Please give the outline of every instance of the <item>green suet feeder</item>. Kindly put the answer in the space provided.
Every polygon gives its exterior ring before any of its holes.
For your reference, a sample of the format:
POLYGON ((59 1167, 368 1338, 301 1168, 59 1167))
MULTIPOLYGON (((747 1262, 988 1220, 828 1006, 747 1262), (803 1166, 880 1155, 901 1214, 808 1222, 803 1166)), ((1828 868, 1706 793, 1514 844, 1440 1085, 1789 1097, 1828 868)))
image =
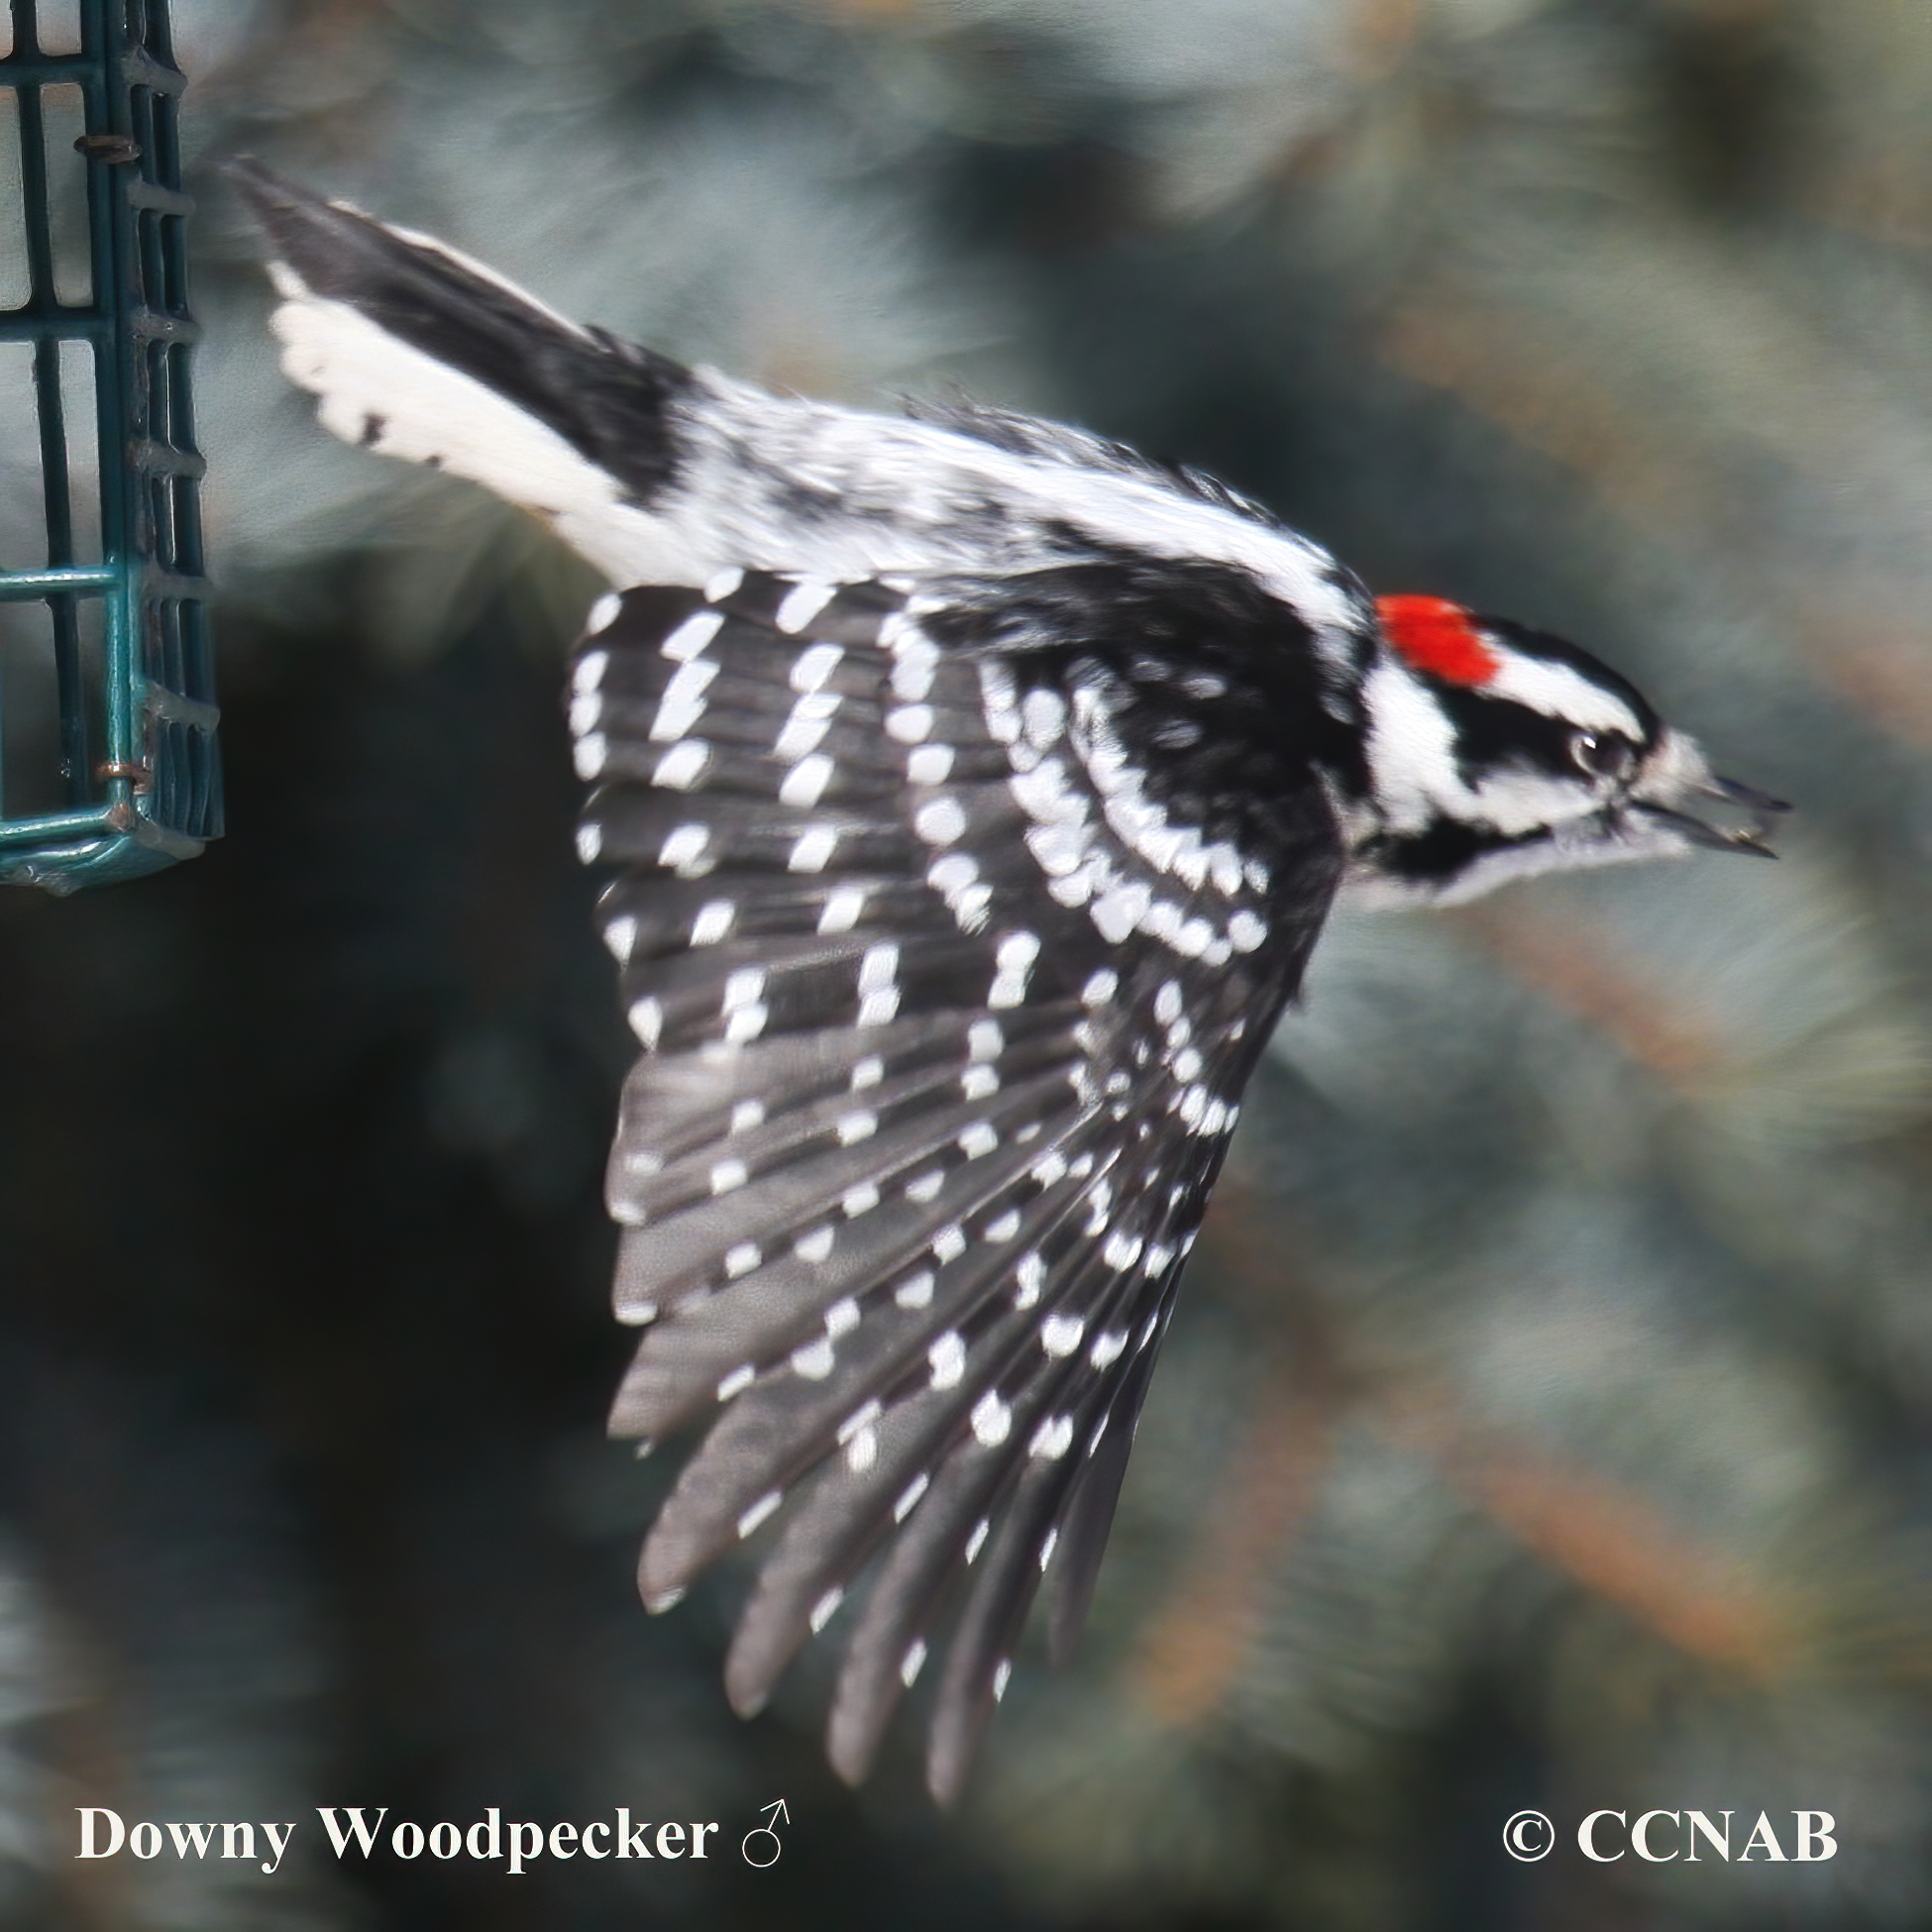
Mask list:
POLYGON ((189 361, 198 332, 187 309, 184 227, 192 204, 181 191, 177 117, 183 77, 173 64, 165 0, 79 0, 62 7, 11 0, 12 41, 0 62, 0 116, 11 107, 17 126, 17 179, 0 153, 0 483, 8 491, 5 517, 0 552, 0 879, 64 892, 136 876, 197 853, 221 829, 222 809, 198 488, 204 465, 194 445, 189 361), (45 565, 33 563, 44 519, 45 565))

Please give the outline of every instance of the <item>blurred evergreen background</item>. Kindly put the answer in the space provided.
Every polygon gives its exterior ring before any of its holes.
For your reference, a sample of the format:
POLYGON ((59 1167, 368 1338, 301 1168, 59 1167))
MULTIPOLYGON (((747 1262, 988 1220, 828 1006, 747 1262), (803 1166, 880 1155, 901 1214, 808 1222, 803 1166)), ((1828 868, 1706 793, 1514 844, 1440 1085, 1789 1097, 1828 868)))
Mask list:
POLYGON ((0 896, 0 1924, 30 1928, 1046 1927, 1524 1932, 1932 1926, 1932 9, 1876 0, 174 0, 202 207, 194 238, 232 835, 193 866, 86 900, 0 896), (638 1536, 672 1471, 600 1436, 628 1337, 608 1320, 599 1163, 626 1047, 573 846, 558 672, 590 585, 542 533, 470 488, 335 447, 275 373, 255 243, 209 164, 236 150, 475 251, 572 313, 732 372, 854 401, 952 389, 1077 421, 1218 473, 1329 543, 1379 590, 1436 590, 1568 634, 1625 670, 1731 774, 1799 802, 1777 867, 1721 859, 1518 888, 1462 914, 1338 919, 1249 1107, 1145 1421, 1090 1638, 1072 1671, 1022 1665, 961 1815, 930 1811, 910 1731, 867 1790, 846 1794, 819 1765, 820 1665, 750 1726, 728 1715, 716 1674, 740 1573, 648 1620, 630 1583, 638 1536), (314 1805, 390 1805, 390 1819, 716 1817, 729 1846, 782 1794, 794 1819, 779 1866, 352 1864, 325 1855, 314 1805), (1833 1863, 1588 1864, 1570 1834, 1594 1807, 1767 1811, 1789 1853, 1793 1807, 1836 1815, 1833 1863), (286 1866, 73 1861, 75 1804, 147 1819, 303 1819, 286 1866), (1508 1861, 1502 1822, 1529 1805, 1559 1823, 1546 1864, 1508 1861))

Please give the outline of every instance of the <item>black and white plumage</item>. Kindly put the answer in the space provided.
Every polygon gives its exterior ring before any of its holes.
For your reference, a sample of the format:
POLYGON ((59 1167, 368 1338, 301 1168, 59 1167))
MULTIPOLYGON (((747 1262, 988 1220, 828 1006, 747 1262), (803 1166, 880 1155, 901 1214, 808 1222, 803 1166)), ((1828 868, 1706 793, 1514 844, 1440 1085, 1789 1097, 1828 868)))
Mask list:
POLYGON ((879 1568, 852 1622, 829 1731, 834 1765, 862 1776, 899 1697, 942 1648, 927 1775, 942 1798, 957 1792, 1042 1578, 1056 1654, 1073 1643, 1091 1593, 1154 1354, 1249 1075, 1339 890, 1386 900, 1461 898, 1511 874, 1718 844, 1754 852, 1771 802, 1722 779, 1619 678, 1559 641, 1424 598, 1373 599, 1318 546, 1211 483, 1081 433, 998 412, 956 409, 898 420, 775 395, 571 324, 461 256, 239 164, 235 171, 272 243, 285 368, 345 439, 469 476, 541 514, 611 579, 573 669, 571 721, 580 773, 594 786, 580 832, 584 858, 614 871, 600 913, 641 1054, 624 1092, 607 1192, 623 1234, 615 1307, 642 1335, 610 1427, 646 1441, 705 1428, 644 1546, 639 1585, 654 1608, 671 1603, 710 1560, 778 1519, 725 1667, 732 1702, 751 1711, 870 1560, 879 1568), (1749 811, 1748 829, 1715 831, 1688 808, 1715 797, 1749 811))

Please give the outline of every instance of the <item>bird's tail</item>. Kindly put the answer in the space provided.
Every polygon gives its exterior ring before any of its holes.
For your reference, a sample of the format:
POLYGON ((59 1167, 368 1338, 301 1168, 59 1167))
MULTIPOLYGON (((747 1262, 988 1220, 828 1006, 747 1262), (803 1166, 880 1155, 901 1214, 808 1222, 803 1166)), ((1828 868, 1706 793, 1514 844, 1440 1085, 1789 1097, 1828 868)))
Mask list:
POLYGON ((492 271, 448 247, 301 189, 251 159, 236 159, 224 168, 269 239, 272 276, 283 300, 273 319, 289 378, 320 397, 319 420, 343 440, 468 477, 556 521, 566 536, 595 558, 597 525, 636 519, 675 482, 679 459, 674 409, 694 378, 675 362, 568 320, 492 271))

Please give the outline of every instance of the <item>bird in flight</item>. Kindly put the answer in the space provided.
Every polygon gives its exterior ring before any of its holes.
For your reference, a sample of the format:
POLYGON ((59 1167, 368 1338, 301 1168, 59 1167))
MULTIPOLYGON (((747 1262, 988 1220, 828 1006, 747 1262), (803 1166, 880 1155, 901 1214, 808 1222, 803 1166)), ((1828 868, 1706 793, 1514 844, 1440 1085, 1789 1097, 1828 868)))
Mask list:
POLYGON ((610 875, 598 912, 640 1054, 623 1090, 606 1190, 621 1234, 614 1311, 640 1334, 609 1427, 644 1442, 702 1432, 642 1548, 641 1594, 663 1609, 719 1556, 772 1525, 724 1668, 732 1705, 749 1714, 861 1576, 828 1724, 828 1756, 848 1780, 868 1771, 899 1698, 933 1662, 927 1781, 942 1802, 957 1796, 1041 1584, 1057 1659, 1084 1622, 1156 1350, 1249 1078, 1334 902, 1453 903, 1517 875, 1710 848, 1760 854, 1777 802, 1723 777, 1621 677, 1558 638, 1430 596, 1373 596, 1319 545, 1212 480, 1078 430, 992 408, 917 405, 895 417, 779 394, 572 322, 457 251, 237 161, 229 169, 268 239, 284 369, 346 442, 468 477, 540 516, 610 581, 574 658, 568 712, 587 803, 579 851, 610 875))

